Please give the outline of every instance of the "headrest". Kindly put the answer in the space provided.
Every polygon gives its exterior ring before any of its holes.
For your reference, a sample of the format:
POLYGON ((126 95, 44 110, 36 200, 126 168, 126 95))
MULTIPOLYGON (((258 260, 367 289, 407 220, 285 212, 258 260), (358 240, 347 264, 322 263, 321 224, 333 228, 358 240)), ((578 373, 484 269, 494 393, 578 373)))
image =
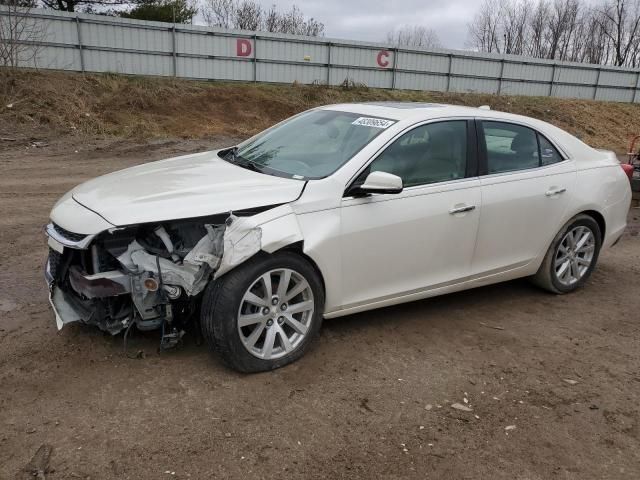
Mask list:
POLYGON ((512 151, 522 153, 529 153, 537 151, 538 148, 536 139, 534 135, 527 133, 518 133, 513 139, 510 147, 512 151))

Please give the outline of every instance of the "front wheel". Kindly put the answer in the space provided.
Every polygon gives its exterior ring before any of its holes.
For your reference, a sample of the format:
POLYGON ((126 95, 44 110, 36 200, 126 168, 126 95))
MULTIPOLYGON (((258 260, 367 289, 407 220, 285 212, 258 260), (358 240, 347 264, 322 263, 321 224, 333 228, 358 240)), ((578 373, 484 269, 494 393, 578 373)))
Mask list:
POLYGON ((602 242, 600 228, 597 222, 589 215, 580 214, 570 220, 555 237, 537 273, 532 277, 532 281, 540 287, 557 294, 569 293, 582 286, 588 279, 596 265, 602 242))
POLYGON ((321 325, 324 294, 319 276, 309 262, 294 252, 283 251, 271 255, 259 254, 212 283, 207 288, 203 302, 201 317, 203 333, 210 346, 219 353, 226 364, 239 371, 254 372, 270 370, 283 366, 300 358, 317 335, 321 325))

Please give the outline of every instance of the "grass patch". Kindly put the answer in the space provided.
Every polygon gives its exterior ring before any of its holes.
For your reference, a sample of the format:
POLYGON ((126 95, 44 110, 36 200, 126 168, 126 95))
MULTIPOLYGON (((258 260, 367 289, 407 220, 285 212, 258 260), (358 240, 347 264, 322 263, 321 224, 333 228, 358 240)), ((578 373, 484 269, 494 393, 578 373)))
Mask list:
POLYGON ((84 74, 46 71, 17 71, 0 70, 0 136, 41 139, 70 136, 96 136, 146 139, 162 137, 199 138, 221 135, 239 137, 248 136, 300 111, 320 105, 335 103, 383 100, 433 102, 471 106, 490 105, 492 109, 526 115, 547 121, 576 135, 592 146, 626 153, 629 136, 640 133, 640 105, 542 97, 500 96, 483 94, 410 91, 394 91, 369 88, 349 82, 337 87, 318 85, 281 85, 191 81, 185 80, 103 74, 84 74))

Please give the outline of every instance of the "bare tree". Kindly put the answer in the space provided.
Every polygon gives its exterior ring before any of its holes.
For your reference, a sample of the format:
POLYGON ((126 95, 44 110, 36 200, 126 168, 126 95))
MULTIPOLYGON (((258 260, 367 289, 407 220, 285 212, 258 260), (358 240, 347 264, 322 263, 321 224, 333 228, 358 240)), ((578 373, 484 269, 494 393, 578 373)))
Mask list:
POLYGON ((250 30, 255 30, 311 36, 322 36, 324 32, 324 24, 312 18, 307 18, 297 6, 293 5, 290 10, 281 12, 274 5, 268 10, 264 10, 256 0, 205 0, 202 11, 205 22, 209 25, 227 28, 234 28, 250 30))
POLYGON ((640 0, 613 0, 605 5, 601 11, 600 24, 605 35, 611 42, 614 50, 614 65, 622 66, 626 64, 628 58, 636 58, 637 50, 633 52, 633 47, 638 45, 638 37, 640 34, 640 0))
POLYGON ((500 16, 499 25, 503 40, 503 45, 502 49, 504 53, 522 55, 525 51, 526 44, 528 41, 528 33, 527 26, 529 9, 525 3, 504 1, 500 4, 500 16))
POLYGON ((110 7, 120 7, 135 4, 136 0, 41 0, 43 5, 48 8, 61 11, 73 12, 82 9, 90 11, 97 7, 103 8, 110 7))
POLYGON ((202 9, 202 13, 204 20, 207 25, 216 26, 224 28, 233 28, 233 23, 235 16, 236 0, 206 0, 202 9))
POLYGON ((469 35, 468 46, 484 52, 495 52, 500 53, 499 26, 499 14, 501 7, 499 0, 484 0, 471 23, 468 24, 469 35))
POLYGON ((0 6, 11 6, 23 8, 33 8, 37 6, 37 1, 35 0, 0 0, 0 6))
POLYGON ((548 47, 547 58, 552 59, 564 59, 566 54, 566 50, 576 26, 576 19, 578 18, 579 6, 578 0, 555 0, 550 10, 547 32, 547 41, 548 47))
POLYGON ((311 36, 322 36, 324 31, 324 24, 312 18, 306 18, 299 8, 294 4, 290 10, 279 14, 276 13, 276 19, 279 15, 279 21, 276 21, 277 29, 272 31, 282 33, 311 36))
POLYGON ((398 47, 403 46, 427 48, 441 48, 441 43, 437 34, 434 30, 421 26, 414 26, 406 25, 398 29, 394 29, 388 32, 386 40, 388 44, 398 47))
POLYGON ((588 4, 578 0, 483 0, 473 20, 468 26, 468 45, 479 51, 528 55, 533 57, 603 64, 625 65, 635 67, 640 65, 640 0, 594 0, 588 4))
POLYGON ((527 25, 528 31, 528 41, 525 49, 525 53, 530 56, 538 58, 546 58, 548 53, 545 38, 546 30, 549 24, 550 8, 547 0, 540 0, 532 9, 528 17, 527 25))
POLYGON ((19 66, 36 66, 37 55, 40 48, 39 42, 43 40, 46 33, 46 26, 41 19, 34 18, 28 14, 36 3, 26 0, 3 0, 0 9, 0 66, 15 68, 19 66))
POLYGON ((274 32, 278 31, 280 24, 280 14, 275 5, 272 5, 268 11, 266 11, 263 17, 263 24, 264 30, 270 32, 274 32))
POLYGON ((252 0, 244 0, 236 6, 234 23, 234 28, 246 30, 258 30, 262 24, 262 20, 263 12, 260 4, 252 0))
POLYGON ((636 35, 636 39, 632 43, 631 51, 627 60, 627 65, 633 67, 631 68, 636 68, 640 66, 640 35, 636 35))

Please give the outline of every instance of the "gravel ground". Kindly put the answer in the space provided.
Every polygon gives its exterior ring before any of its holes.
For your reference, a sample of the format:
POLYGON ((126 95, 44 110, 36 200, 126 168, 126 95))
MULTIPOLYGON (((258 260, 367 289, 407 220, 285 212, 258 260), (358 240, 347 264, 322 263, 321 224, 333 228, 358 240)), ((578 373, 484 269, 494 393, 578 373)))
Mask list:
POLYGON ((157 354, 158 334, 134 335, 132 348, 146 352, 144 358, 130 359, 122 355, 122 336, 110 337, 93 328, 72 325, 57 333, 41 271, 46 251, 41 229, 56 198, 76 184, 95 175, 132 165, 226 142, 182 141, 146 144, 93 142, 55 144, 33 148, 17 145, 0 151, 0 466, 0 478, 30 478, 24 467, 47 463, 32 458, 43 444, 52 447, 47 478, 119 478, 142 479, 181 478, 345 478, 640 479, 640 296, 636 288, 640 270, 639 209, 630 211, 630 226, 622 242, 601 257, 597 270, 584 289, 568 296, 555 296, 538 290, 521 280, 327 321, 315 348, 294 365, 267 374, 241 375, 224 368, 216 357, 190 337, 178 351, 157 354), (458 402, 471 412, 451 407, 458 402))

